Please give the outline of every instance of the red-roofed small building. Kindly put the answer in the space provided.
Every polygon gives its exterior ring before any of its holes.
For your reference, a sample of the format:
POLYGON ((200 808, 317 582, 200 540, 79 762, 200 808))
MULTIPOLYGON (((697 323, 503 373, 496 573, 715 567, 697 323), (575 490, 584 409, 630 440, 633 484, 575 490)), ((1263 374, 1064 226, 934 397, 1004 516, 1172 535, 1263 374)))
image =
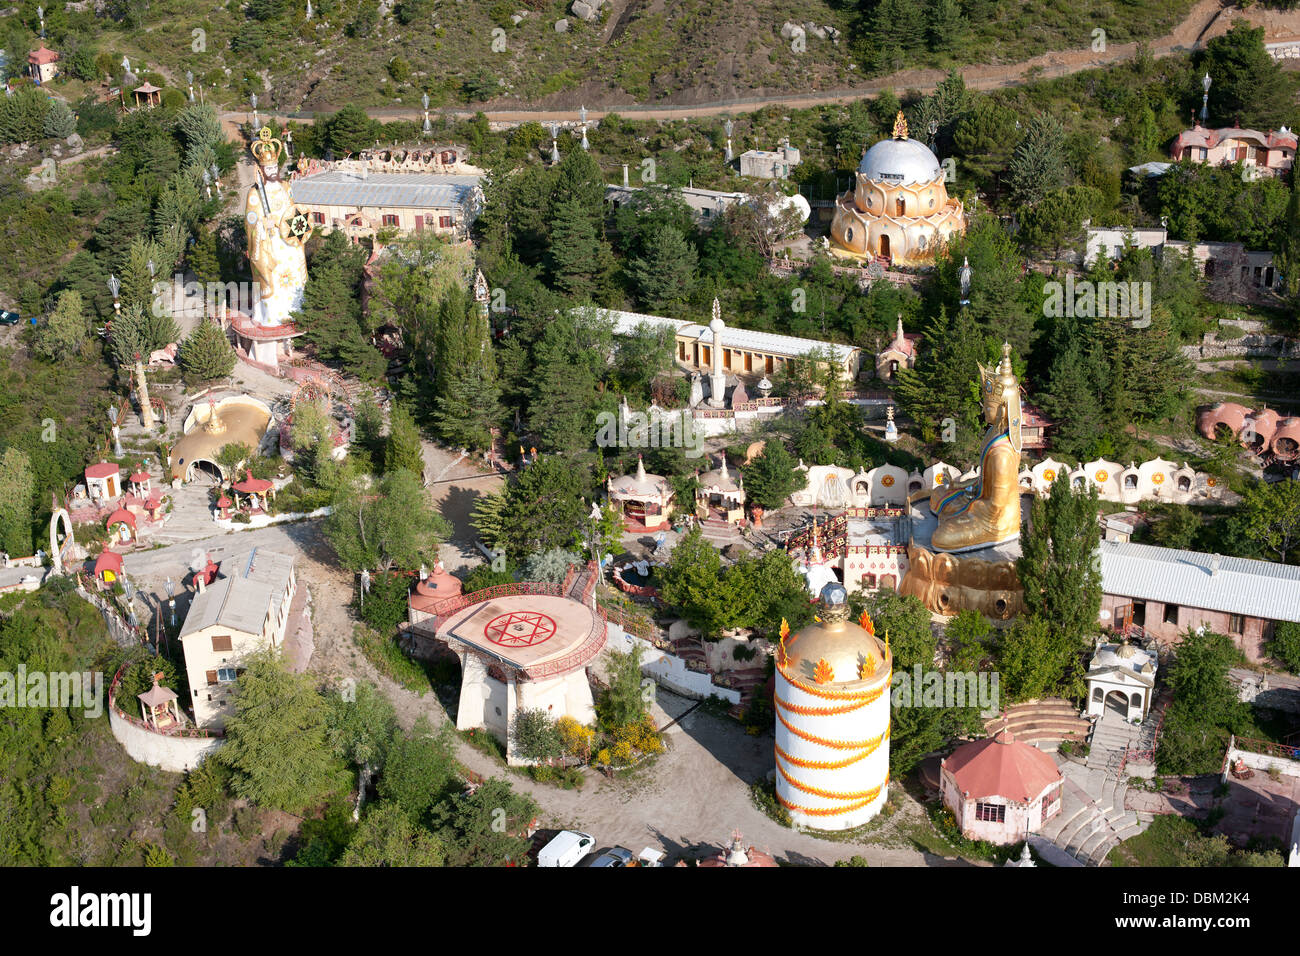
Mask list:
POLYGON ((1266 133, 1238 127, 1229 127, 1212 130, 1202 127, 1198 122, 1192 129, 1183 131, 1175 140, 1171 148, 1171 155, 1176 162, 1185 159, 1195 162, 1217 165, 1241 162, 1256 169, 1260 175, 1271 176, 1279 175, 1292 167, 1297 147, 1297 135, 1285 127, 1266 133))
POLYGON ((1042 411, 1036 406, 1025 403, 1022 407, 1022 421, 1021 425, 1022 445, 1023 449, 1042 450, 1047 446, 1047 431, 1055 424, 1044 415, 1042 411))
POLYGON ((440 561, 435 564, 433 571, 421 580, 410 595, 408 606, 408 620, 413 624, 436 616, 434 610, 439 603, 462 594, 462 583, 458 577, 446 571, 443 563, 440 561))
POLYGON ((771 854, 757 849, 752 846, 744 847, 742 834, 738 831, 733 831, 732 841, 728 847, 714 856, 699 861, 698 866, 711 868, 720 867, 775 867, 779 865, 771 854))
POLYGON ((964 744, 942 761, 940 768, 940 788, 945 805, 953 814, 960 831, 966 838, 1006 845, 1024 839, 1027 833, 1036 832, 1061 809, 1062 776, 1051 756, 1029 744, 1019 741, 1004 729, 994 736, 964 744))
POLYGON ((887 346, 876 355, 876 375, 881 380, 891 382, 896 380, 897 370, 905 368, 909 369, 915 366, 918 344, 921 337, 919 333, 905 333, 901 315, 899 315, 895 336, 887 346))
POLYGON ((105 549, 97 558, 94 565, 93 572, 96 579, 106 585, 113 585, 121 575, 123 562, 121 556, 115 552, 105 549))
POLYGON ((28 67, 28 74, 37 85, 42 85, 57 77, 59 70, 57 65, 60 58, 60 53, 48 49, 42 44, 37 50, 29 52, 27 57, 28 67))
POLYGON ((117 498, 122 492, 121 479, 121 468, 116 464, 105 462, 101 462, 87 467, 85 471, 86 487, 87 494, 93 502, 102 503, 104 499, 117 498))
POLYGON ((106 524, 111 539, 122 544, 133 543, 136 539, 137 519, 133 513, 125 508, 119 508, 108 517, 106 524))

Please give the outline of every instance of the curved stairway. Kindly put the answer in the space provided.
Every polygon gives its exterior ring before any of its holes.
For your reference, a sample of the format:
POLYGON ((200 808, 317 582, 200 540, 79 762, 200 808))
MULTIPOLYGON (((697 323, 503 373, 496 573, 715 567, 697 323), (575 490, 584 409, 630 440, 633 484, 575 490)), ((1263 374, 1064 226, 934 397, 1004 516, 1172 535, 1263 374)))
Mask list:
POLYGON ((1067 700, 1055 698, 1019 704, 1007 708, 1004 714, 986 720, 986 733, 993 734, 1006 727, 1018 740, 1033 744, 1058 743, 1064 740, 1085 741, 1091 727, 1089 720, 1079 717, 1077 708, 1067 700))

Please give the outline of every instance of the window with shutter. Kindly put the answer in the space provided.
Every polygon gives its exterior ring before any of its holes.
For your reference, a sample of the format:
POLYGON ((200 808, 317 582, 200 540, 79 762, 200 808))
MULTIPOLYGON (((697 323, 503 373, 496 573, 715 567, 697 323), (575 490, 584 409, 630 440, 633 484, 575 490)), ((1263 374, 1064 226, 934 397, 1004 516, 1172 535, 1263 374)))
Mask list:
POLYGON ((217 670, 206 671, 206 679, 208 684, 212 685, 217 683, 217 670))
POLYGON ((232 639, 230 635, 212 636, 212 650, 215 652, 228 652, 232 650, 232 639))

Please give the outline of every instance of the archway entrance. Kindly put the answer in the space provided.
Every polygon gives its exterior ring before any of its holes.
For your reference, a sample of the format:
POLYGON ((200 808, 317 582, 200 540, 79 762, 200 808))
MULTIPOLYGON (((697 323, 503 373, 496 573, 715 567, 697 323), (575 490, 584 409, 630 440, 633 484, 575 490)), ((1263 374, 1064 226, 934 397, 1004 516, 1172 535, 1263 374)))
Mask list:
POLYGON ((890 240, 888 234, 881 234, 879 241, 879 256, 887 258, 890 256, 890 240))
POLYGON ((76 545, 73 528, 68 512, 61 508, 52 513, 50 524, 50 551, 52 558, 53 573, 64 573, 64 557, 71 558, 76 545), (61 541, 58 536, 58 527, 61 522, 63 529, 63 537, 61 541))
POLYGON ((1105 701, 1105 709, 1122 717, 1127 718, 1129 711, 1129 702, 1125 693, 1121 691, 1111 691, 1106 694, 1105 701))
POLYGON ((220 468, 216 463, 205 459, 197 459, 190 463, 187 480, 198 481, 210 485, 221 485, 224 481, 224 477, 220 468))

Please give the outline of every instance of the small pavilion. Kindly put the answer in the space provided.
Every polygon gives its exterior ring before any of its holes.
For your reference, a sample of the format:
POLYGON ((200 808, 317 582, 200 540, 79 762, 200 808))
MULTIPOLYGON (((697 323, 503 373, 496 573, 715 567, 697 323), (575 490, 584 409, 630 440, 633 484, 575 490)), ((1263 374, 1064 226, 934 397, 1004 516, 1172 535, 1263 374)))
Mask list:
POLYGON ((146 82, 132 91, 136 107, 154 107, 161 104, 161 89, 146 81, 146 82))
POLYGON ((274 485, 270 480, 253 478, 251 470, 247 470, 245 480, 232 484, 232 491, 236 510, 245 507, 252 511, 262 510, 266 504, 267 498, 274 499, 274 485), (240 495, 246 496, 241 506, 240 495))
POLYGON ((94 577, 102 584, 111 586, 121 577, 123 563, 121 555, 106 548, 96 559, 93 570, 94 577))
POLYGON ((106 526, 111 539, 116 543, 125 544, 134 543, 137 539, 137 520, 135 515, 124 507, 120 507, 107 518, 106 526))
POLYGON ((161 686, 159 682, 163 675, 155 672, 151 689, 138 695, 143 721, 156 731, 163 732, 181 725, 183 719, 178 704, 178 695, 171 689, 161 686))
POLYGON ((132 493, 142 499, 148 499, 152 490, 151 476, 141 462, 136 470, 129 477, 132 493))
POLYGON ((1098 647, 1085 676, 1088 688, 1087 717, 1101 717, 1109 707, 1130 722, 1144 719, 1151 705, 1158 662, 1157 655, 1128 642, 1116 644, 1104 644, 1098 647))
POLYGON ((669 526, 673 507, 674 490, 666 477, 646 473, 642 457, 638 455, 636 475, 627 475, 608 481, 607 491, 610 502, 620 511, 626 531, 635 533, 661 530, 669 526))
POLYGON ((909 334, 904 332, 902 316, 899 314, 895 336, 875 357, 876 377, 884 381, 891 382, 896 380, 897 372, 902 369, 910 369, 915 366, 918 341, 921 335, 915 333, 909 334))
POLYGON ((703 520, 721 521, 730 524, 744 524, 744 505, 746 497, 742 482, 742 476, 739 472, 733 477, 728 468, 725 453, 723 453, 720 467, 700 475, 696 494, 698 515, 703 520))
MULTIPOLYGON (((697 865, 701 867, 777 867, 778 863, 771 854, 757 849, 753 846, 745 847, 742 834, 736 830, 728 847, 713 856, 700 860, 697 865)), ((680 865, 686 865, 683 861, 680 865)))
POLYGON ((952 812, 963 837, 1003 845, 1014 843, 1037 831, 1061 809, 1062 775, 1050 755, 1027 743, 1019 741, 1005 728, 992 737, 969 742, 960 746, 940 763, 940 787, 944 804, 952 812))

